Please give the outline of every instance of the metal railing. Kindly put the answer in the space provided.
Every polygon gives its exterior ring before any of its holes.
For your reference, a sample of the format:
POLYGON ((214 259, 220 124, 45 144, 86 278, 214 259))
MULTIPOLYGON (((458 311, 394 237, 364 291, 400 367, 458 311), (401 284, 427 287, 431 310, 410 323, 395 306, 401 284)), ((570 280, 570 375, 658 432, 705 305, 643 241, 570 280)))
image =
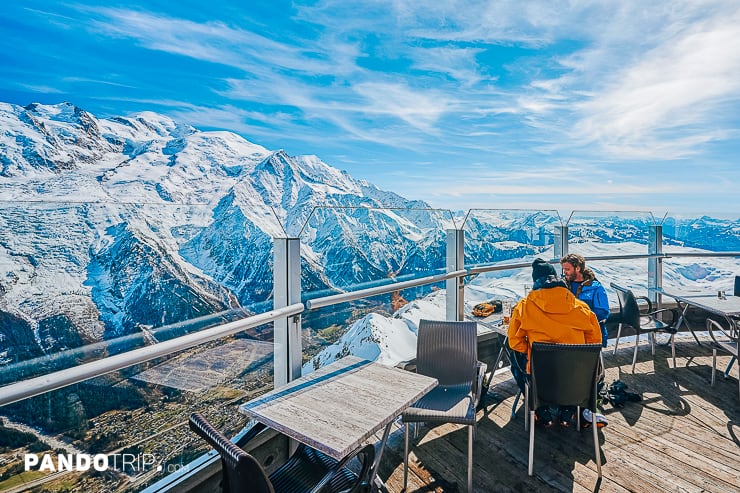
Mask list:
MULTIPOLYGON (((489 272, 526 268, 530 267, 530 262, 518 262, 477 266, 442 274, 405 281, 395 282, 386 285, 346 292, 307 300, 305 305, 298 303, 173 339, 48 374, 0 387, 0 406, 6 405, 141 363, 231 335, 266 323, 300 314, 305 310, 310 310, 401 290, 489 272)), ((667 252, 660 254, 639 254, 596 256, 586 258, 591 262, 614 260, 655 259, 668 259, 672 257, 740 257, 740 252, 667 252)), ((558 263, 559 259, 552 259, 549 263, 558 263)))
POLYGON ((364 289, 355 291, 351 291, 313 299, 306 301, 306 309, 309 310, 365 298, 378 295, 390 293, 396 291, 435 283, 445 281, 449 279, 463 277, 469 275, 469 270, 459 270, 444 274, 433 276, 429 276, 417 279, 392 283, 387 285, 364 289))
POLYGON ((304 306, 299 303, 214 327, 137 349, 45 375, 17 382, 0 388, 0 406, 2 406, 58 389, 115 371, 194 347, 201 344, 226 337, 275 320, 299 314, 304 311, 304 306))
MULTIPOLYGON (((266 323, 290 319, 306 311, 367 298, 411 288, 438 283, 454 279, 459 280, 485 273, 530 268, 531 262, 509 262, 505 261, 471 266, 436 275, 427 276, 409 280, 391 282, 385 285, 348 291, 307 300, 305 304, 295 303, 252 316, 133 350, 41 376, 15 382, 0 388, 0 407, 142 363, 166 356, 209 342, 230 336, 266 323)), ((676 252, 665 251, 658 253, 593 256, 585 258, 590 262, 637 260, 654 260, 660 263, 671 258, 681 258, 740 257, 740 252, 735 251, 721 252, 676 252)), ((559 257, 546 260, 552 264, 559 264, 559 257)), ((447 269, 455 269, 448 263, 447 269)))

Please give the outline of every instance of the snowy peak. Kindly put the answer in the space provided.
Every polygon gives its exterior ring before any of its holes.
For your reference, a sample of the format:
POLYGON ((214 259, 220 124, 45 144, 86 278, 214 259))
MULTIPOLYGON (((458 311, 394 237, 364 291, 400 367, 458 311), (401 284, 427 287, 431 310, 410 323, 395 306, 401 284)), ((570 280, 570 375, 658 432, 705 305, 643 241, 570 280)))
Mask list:
MULTIPOLYGON (((24 108, 26 111, 25 116, 42 126, 54 123, 69 124, 92 137, 99 137, 100 134, 97 120, 92 115, 78 107, 68 102, 64 102, 56 105, 44 105, 36 103, 30 104, 24 108)), ((59 130, 64 127, 58 126, 59 130)))
POLYGON ((0 159, 0 176, 10 177, 28 175, 60 174, 67 171, 81 168, 99 159, 114 148, 102 138, 98 122, 92 115, 69 103, 62 103, 57 105, 47 105, 33 104, 23 107, 5 104, 0 104, 0 123, 2 130, 0 137, 0 148, 5 149, 0 159))
POLYGON ((324 163, 314 156, 305 156, 291 157, 281 150, 271 154, 257 165, 251 175, 251 181, 255 190, 264 200, 267 205, 277 206, 283 209, 303 208, 321 206, 344 206, 347 201, 356 205, 361 205, 363 194, 358 182, 342 172, 324 163))
MULTIPOLYGON (((418 244, 425 226, 439 232, 435 218, 421 211, 413 220, 398 211, 381 209, 386 206, 411 208, 420 205, 356 179, 313 156, 290 157, 283 151, 271 151, 230 132, 203 132, 152 112, 100 120, 69 103, 55 105, 0 105, 0 190, 9 218, 12 243, 4 246, 12 259, 23 259, 27 252, 45 259, 53 258, 38 252, 58 248, 65 252, 24 278, 21 262, 0 263, 0 313, 25 321, 29 341, 46 324, 70 340, 90 322, 67 318, 63 324, 49 321, 65 310, 32 311, 26 307, 39 306, 54 307, 60 292, 70 292, 95 309, 84 312, 105 325, 105 335, 127 334, 140 326, 155 326, 189 318, 187 305, 208 312, 230 306, 250 306, 268 301, 272 290, 272 238, 301 234, 306 290, 326 290, 435 268, 444 239, 432 233, 423 252, 418 244), (39 201, 44 213, 8 206, 13 200, 39 201), (57 209, 69 211, 56 222, 43 219, 57 209), (27 283, 4 284, 3 279, 28 279, 27 283), (381 231, 365 231, 369 220, 381 231), (139 308, 162 307, 153 314, 139 308), (169 289, 158 288, 165 279, 169 289), (80 229, 75 239, 69 232, 80 229)), ((29 342, 29 352, 45 350, 29 342)), ((100 337, 101 329, 83 338, 100 337)))
POLYGON ((389 365, 394 365, 402 361, 410 360, 415 357, 419 321, 423 318, 434 320, 443 320, 446 316, 446 291, 438 290, 405 305, 390 316, 372 313, 366 315, 352 324, 347 331, 340 339, 320 352, 303 366, 303 375, 316 369, 337 360, 345 355, 350 354, 389 365))

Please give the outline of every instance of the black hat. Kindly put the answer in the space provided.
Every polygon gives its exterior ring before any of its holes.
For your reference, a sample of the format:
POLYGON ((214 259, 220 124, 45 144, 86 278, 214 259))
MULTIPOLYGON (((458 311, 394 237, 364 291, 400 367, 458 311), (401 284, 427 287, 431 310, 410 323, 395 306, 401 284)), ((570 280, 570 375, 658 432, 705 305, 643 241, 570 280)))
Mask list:
POLYGON ((532 264, 532 277, 534 281, 541 277, 553 276, 557 276, 556 272, 553 266, 540 258, 536 258, 532 264))

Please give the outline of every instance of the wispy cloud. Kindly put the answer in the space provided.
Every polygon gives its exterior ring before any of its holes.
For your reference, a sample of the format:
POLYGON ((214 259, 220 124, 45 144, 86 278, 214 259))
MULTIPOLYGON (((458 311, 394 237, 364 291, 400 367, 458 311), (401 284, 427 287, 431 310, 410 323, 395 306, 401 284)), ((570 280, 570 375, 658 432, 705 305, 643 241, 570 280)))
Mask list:
POLYGON ((43 62, 32 68, 17 63, 35 58, 24 44, 4 55, 14 57, 3 70, 15 78, 4 86, 72 97, 76 92, 108 109, 147 106, 198 127, 233 129, 263 145, 309 151, 359 176, 416 197, 446 197, 457 194, 535 197, 548 191, 561 198, 572 188, 595 201, 602 196, 680 196, 686 189, 683 166, 701 165, 705 182, 688 184, 694 191, 738 181, 740 173, 724 164, 738 152, 740 89, 740 51, 734 48, 740 33, 740 4, 723 0, 677 0, 669 3, 634 0, 575 2, 564 0, 325 0, 292 2, 290 9, 264 4, 259 9, 237 8, 220 0, 197 6, 155 7, 133 0, 124 7, 97 6, 87 1, 64 5, 35 0, 35 10, 19 7, 7 16, 29 15, 23 26, 5 37, 16 44, 28 36, 28 49, 43 54, 43 62), (64 49, 30 36, 24 26, 48 30, 50 40, 64 39, 64 49), (660 179, 638 179, 647 169, 671 174, 660 179), (66 58, 77 60, 65 66, 57 62, 66 58))
POLYGON ((238 68, 246 73, 242 80, 230 80, 230 90, 221 93, 230 97, 298 108, 304 117, 331 120, 356 138, 373 132, 356 130, 363 120, 371 126, 391 117, 432 135, 443 114, 488 111, 481 101, 490 95, 490 106, 504 105, 521 116, 520 122, 533 128, 552 131, 560 122, 576 117, 569 134, 574 141, 600 143, 602 150, 632 158, 676 158, 694 153, 699 145, 721 137, 716 131, 697 131, 691 126, 705 122, 723 101, 738 94, 740 54, 733 45, 740 31, 737 11, 710 10, 698 23, 690 4, 677 4, 676 15, 639 20, 643 3, 609 3, 599 8, 562 3, 534 2, 517 9, 518 2, 476 2, 463 9, 458 2, 367 2, 360 6, 352 2, 324 1, 310 7, 300 7, 298 18, 324 28, 318 39, 293 39, 289 45, 219 21, 201 23, 138 11, 104 8, 96 11, 103 18, 92 27, 109 35, 130 37, 148 48, 238 68), (477 62, 482 49, 461 45, 471 41, 539 47, 555 44, 573 32, 582 38, 571 51, 553 58, 560 61, 558 77, 541 79, 536 72, 503 92, 497 84, 507 67, 493 67, 477 62), (392 64, 375 70, 362 66, 361 39, 378 30, 376 51, 381 59, 406 59, 418 75, 402 70, 406 81, 402 84, 391 82, 392 64), (428 88, 424 83, 429 72, 450 76, 428 88), (483 81, 488 82, 488 90, 477 87, 470 98, 460 92, 483 81), (630 23, 650 33, 634 33, 636 28, 622 29, 630 23), (355 8, 366 15, 341 15, 355 8), (627 55, 611 56, 623 49, 634 50, 627 55), (435 19, 440 25, 427 29, 435 19))
POLYGON ((310 73, 330 73, 332 65, 314 57, 306 56, 306 50, 274 41, 258 34, 242 29, 233 27, 222 21, 197 22, 164 15, 132 10, 109 8, 99 8, 94 10, 100 19, 92 21, 88 28, 108 36, 129 38, 137 41, 143 47, 212 63, 226 65, 247 70, 254 67, 255 62, 274 69, 298 70, 310 73))
POLYGON ((692 26, 645 53, 635 63, 620 70, 599 94, 581 104, 579 108, 582 118, 574 127, 574 138, 599 142, 613 153, 627 157, 662 159, 673 159, 697 153, 701 145, 724 137, 720 121, 726 119, 740 99, 740 52, 735 48, 736 40, 740 35, 740 9, 728 15, 692 26))

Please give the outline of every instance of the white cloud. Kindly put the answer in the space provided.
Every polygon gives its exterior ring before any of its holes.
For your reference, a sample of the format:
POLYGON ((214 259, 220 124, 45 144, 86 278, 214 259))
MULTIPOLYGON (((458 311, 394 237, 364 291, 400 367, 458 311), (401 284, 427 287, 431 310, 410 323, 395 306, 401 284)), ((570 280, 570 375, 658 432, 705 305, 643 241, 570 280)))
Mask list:
POLYGON ((740 14, 695 25, 644 54, 636 63, 619 70, 604 90, 578 106, 583 118, 574 126, 574 138, 600 142, 614 153, 630 157, 669 159, 694 154, 700 150, 700 145, 727 136, 721 129, 721 121, 728 118, 740 100, 740 52, 735 48, 736 40, 740 35, 740 14))
POLYGON ((368 83, 356 84, 353 89, 364 98, 367 104, 362 111, 372 114, 391 115, 398 117, 416 128, 429 129, 439 118, 445 112, 447 105, 444 94, 435 95, 433 91, 426 93, 420 93, 404 85, 383 83, 368 83))
POLYGON ((172 16, 131 9, 95 8, 93 22, 87 24, 98 36, 132 40, 138 46, 206 63, 199 80, 213 99, 189 102, 181 96, 160 100, 160 108, 172 104, 169 114, 183 118, 191 124, 239 131, 249 138, 289 139, 300 154, 301 143, 322 156, 345 156, 336 166, 405 194, 402 178, 411 178, 424 193, 408 192, 417 197, 471 194, 515 197, 530 190, 529 197, 552 190, 560 200, 569 186, 556 174, 548 174, 549 183, 535 181, 547 169, 567 173, 561 163, 587 163, 590 180, 582 180, 576 171, 568 174, 595 196, 614 193, 668 196, 671 190, 683 190, 683 171, 659 180, 645 171, 664 172, 666 168, 655 163, 669 163, 677 169, 702 164, 701 189, 737 180, 737 172, 721 166, 726 152, 737 140, 736 117, 740 93, 740 52, 734 46, 740 32, 740 5, 733 2, 680 0, 671 3, 609 0, 601 2, 486 0, 477 1, 401 0, 322 0, 305 5, 298 4, 270 25, 263 20, 218 18, 217 9, 206 9, 195 22, 180 8, 172 16), (532 170, 532 175, 514 176, 520 168, 532 170), (472 163, 486 173, 468 173, 472 163), (399 176, 393 183, 384 176, 399 176))

